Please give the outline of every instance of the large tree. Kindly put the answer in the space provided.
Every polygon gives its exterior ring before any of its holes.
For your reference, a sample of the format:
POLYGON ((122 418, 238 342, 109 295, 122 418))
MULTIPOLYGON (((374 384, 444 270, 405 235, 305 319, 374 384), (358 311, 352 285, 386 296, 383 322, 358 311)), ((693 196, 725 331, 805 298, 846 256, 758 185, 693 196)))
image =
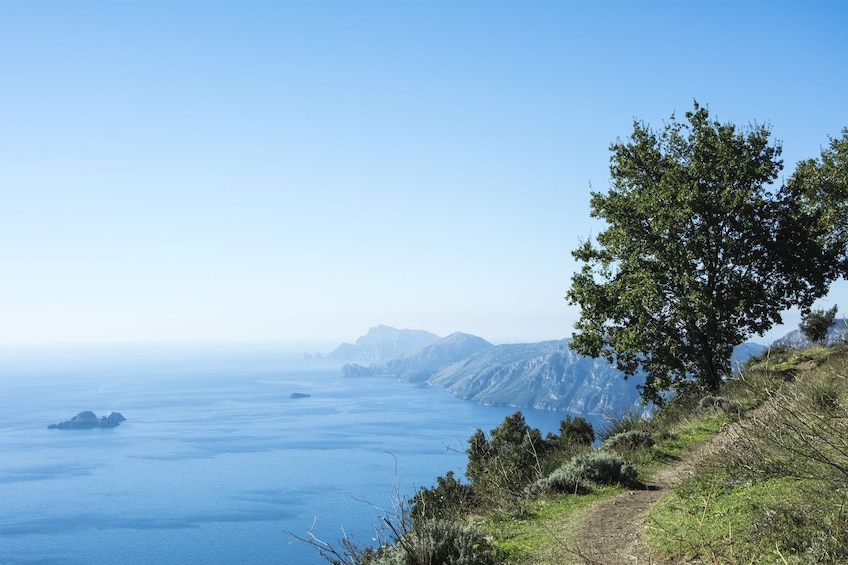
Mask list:
POLYGON ((708 110, 696 102, 683 123, 673 116, 659 132, 637 121, 629 139, 611 144, 611 186, 606 194, 592 192, 591 215, 607 224, 594 241, 585 241, 571 254, 584 265, 574 276, 566 299, 582 308, 571 347, 579 353, 612 361, 629 377, 641 371, 646 381, 640 390, 644 400, 661 402, 669 389, 682 393, 694 387, 714 392, 731 372, 730 359, 735 346, 781 322, 781 312, 795 305, 808 312, 814 301, 825 293, 838 272, 836 256, 824 246, 826 229, 809 229, 813 207, 793 197, 791 190, 771 187, 782 168, 780 144, 772 141, 769 127, 757 124, 743 128, 710 119, 708 110))
POLYGON ((809 230, 813 230, 820 244, 820 251, 827 260, 827 266, 835 268, 844 277, 848 276, 848 128, 844 128, 841 137, 830 138, 828 146, 822 150, 820 157, 799 162, 795 170, 788 180, 784 189, 788 199, 797 204, 802 211, 801 217, 809 230))

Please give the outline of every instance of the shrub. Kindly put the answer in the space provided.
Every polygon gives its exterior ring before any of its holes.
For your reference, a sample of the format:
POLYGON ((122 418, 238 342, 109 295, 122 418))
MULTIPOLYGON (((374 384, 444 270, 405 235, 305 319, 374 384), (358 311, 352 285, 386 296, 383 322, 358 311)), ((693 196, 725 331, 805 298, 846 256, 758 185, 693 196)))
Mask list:
POLYGON ((470 509, 472 502, 471 487, 455 479, 453 471, 448 471, 445 477, 437 477, 437 485, 428 489, 423 488, 412 498, 411 517, 415 521, 438 518, 445 520, 456 519, 466 514, 470 509))
POLYGON ((699 402, 699 408, 702 412, 713 411, 728 414, 741 414, 741 408, 738 403, 731 399, 720 396, 704 396, 699 402))
POLYGON ((581 492, 580 482, 569 467, 565 466, 557 469, 546 477, 535 482, 527 488, 527 496, 537 496, 541 494, 577 494, 581 492))
POLYGON ((818 379, 804 383, 805 392, 812 409, 820 411, 829 411, 838 410, 840 406, 840 383, 827 379, 818 379))
POLYGON ((631 409, 618 416, 610 417, 606 417, 606 426, 600 431, 598 435, 603 442, 610 437, 619 433, 634 430, 647 430, 650 426, 650 420, 646 419, 636 409, 631 409))
POLYGON ((575 457, 564 469, 566 475, 572 477, 579 483, 589 481, 600 485, 611 484, 619 484, 628 485, 636 483, 638 473, 635 467, 618 455, 602 451, 594 451, 575 457))
POLYGON ((470 481, 475 503, 481 510, 519 510, 525 487, 544 476, 543 463, 551 450, 550 444, 542 438, 540 431, 527 425, 520 411, 505 418, 499 426, 491 430, 489 438, 478 428, 468 441, 466 475, 470 481))
POLYGON ((602 448, 615 451, 629 451, 650 448, 654 443, 652 436, 648 432, 641 430, 629 430, 631 431, 620 432, 606 439, 602 444, 602 448))
POLYGON ((373 557, 364 561, 362 565, 421 565, 425 564, 466 565, 496 565, 500 563, 497 552, 481 531, 471 527, 448 521, 432 519, 420 523, 411 531, 400 536, 395 545, 381 547, 373 557))
POLYGON ((557 448, 563 449, 575 446, 589 446, 594 442, 595 436, 593 426, 583 416, 567 417, 560 422, 559 431, 559 436, 549 436, 548 440, 555 444, 557 448))
POLYGON ((541 476, 546 476, 569 461, 572 457, 589 450, 595 439, 594 427, 582 416, 567 417, 559 423, 559 436, 548 432, 546 442, 550 448, 547 456, 543 459, 541 469, 541 476))

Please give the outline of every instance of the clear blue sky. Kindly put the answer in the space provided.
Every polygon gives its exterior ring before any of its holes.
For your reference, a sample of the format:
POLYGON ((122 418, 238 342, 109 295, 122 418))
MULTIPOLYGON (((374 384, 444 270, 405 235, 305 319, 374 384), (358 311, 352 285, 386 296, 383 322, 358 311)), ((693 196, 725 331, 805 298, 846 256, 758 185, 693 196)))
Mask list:
MULTIPOLYGON (((783 145, 787 176, 798 160, 813 156, 848 123, 848 4, 840 2, 714 2, 298 1, 0 1, 0 343, 136 341, 351 341, 376 324, 425 329, 443 335, 462 330, 501 343, 569 337, 578 312, 563 300, 575 267, 569 252, 598 228, 589 218, 589 190, 609 187, 609 143, 630 134, 634 117, 659 127, 672 112, 684 113, 696 98, 721 121, 769 123, 783 145)), ((848 286, 840 283, 822 303, 848 309, 848 286)), ((794 330, 798 316, 789 313, 787 327, 794 330)))

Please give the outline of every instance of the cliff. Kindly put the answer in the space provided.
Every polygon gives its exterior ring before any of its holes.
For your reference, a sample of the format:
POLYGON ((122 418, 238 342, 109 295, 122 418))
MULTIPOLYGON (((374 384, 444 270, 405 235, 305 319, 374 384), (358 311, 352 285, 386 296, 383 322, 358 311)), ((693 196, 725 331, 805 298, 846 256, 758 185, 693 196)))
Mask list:
MULTIPOLYGON (((455 333, 442 339, 427 332, 406 333, 415 330, 399 330, 379 325, 358 341, 360 354, 379 351, 383 356, 390 351, 408 347, 412 340, 399 338, 414 335, 425 341, 435 338, 432 342, 409 348, 395 357, 373 362, 368 366, 350 362, 342 368, 343 376, 350 377, 385 376, 408 382, 442 386, 456 396, 485 405, 563 411, 578 414, 604 414, 621 413, 638 405, 639 397, 637 386, 644 381, 639 375, 626 381, 622 373, 602 359, 593 359, 575 354, 568 346, 570 339, 535 343, 494 345, 483 339, 469 334, 455 333), (388 339, 389 343, 380 343, 380 339, 388 339)), ((746 343, 736 348, 733 365, 764 349, 761 345, 746 343)))

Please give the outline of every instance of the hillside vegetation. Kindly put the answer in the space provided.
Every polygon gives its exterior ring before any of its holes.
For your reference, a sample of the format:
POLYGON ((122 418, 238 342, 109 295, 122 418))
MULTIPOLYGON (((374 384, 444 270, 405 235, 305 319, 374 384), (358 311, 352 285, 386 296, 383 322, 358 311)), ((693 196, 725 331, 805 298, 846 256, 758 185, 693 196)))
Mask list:
POLYGON ((725 382, 718 394, 672 400, 647 421, 633 411, 611 419, 603 430, 595 430, 581 418, 563 420, 559 433, 543 437, 516 412, 487 434, 480 429, 469 439, 467 484, 449 473, 433 486, 399 502, 384 518, 377 546, 364 547, 347 538, 334 545, 306 538, 332 564, 504 564, 631 563, 638 555, 640 563, 843 563, 848 560, 848 348, 845 342, 827 347, 818 345, 801 350, 777 347, 749 360, 737 377, 725 382))
POLYGON ((844 343, 829 347, 816 346, 801 350, 774 350, 751 360, 740 378, 725 385, 723 406, 731 407, 733 424, 726 428, 713 448, 671 494, 660 501, 649 514, 648 543, 659 556, 694 558, 710 563, 848 563, 848 378, 848 345, 844 343))

